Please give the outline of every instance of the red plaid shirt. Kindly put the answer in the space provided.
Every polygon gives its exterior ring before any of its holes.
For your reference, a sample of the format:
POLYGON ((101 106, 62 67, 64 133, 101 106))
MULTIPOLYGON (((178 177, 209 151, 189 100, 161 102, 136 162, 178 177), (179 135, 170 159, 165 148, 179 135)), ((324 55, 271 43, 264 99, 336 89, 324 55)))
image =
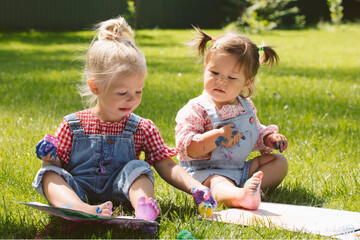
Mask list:
MULTIPOLYGON (((142 118, 138 127, 134 135, 134 141, 136 156, 138 159, 142 151, 145 153, 145 161, 152 165, 156 162, 164 159, 168 157, 172 157, 177 154, 177 150, 174 148, 170 148, 166 146, 157 128, 151 120, 142 118)), ((130 114, 119 122, 105 122, 98 119, 91 113, 91 109, 87 109, 76 113, 76 116, 80 119, 82 128, 86 134, 117 135, 121 135, 125 127, 126 122, 129 118, 130 114)), ((64 119, 56 131, 55 135, 59 140, 57 154, 60 160, 62 160, 66 166, 69 161, 72 147, 73 134, 70 129, 68 122, 64 119)))

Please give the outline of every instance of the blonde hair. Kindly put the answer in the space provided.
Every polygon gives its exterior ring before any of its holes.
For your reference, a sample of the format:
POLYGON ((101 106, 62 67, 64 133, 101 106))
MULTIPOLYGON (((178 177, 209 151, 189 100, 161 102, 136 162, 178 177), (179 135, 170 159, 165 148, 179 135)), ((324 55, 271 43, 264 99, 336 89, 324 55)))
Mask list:
MULTIPOLYGON (((196 37, 188 44, 198 52, 199 56, 203 59, 205 64, 209 62, 214 53, 226 53, 231 54, 237 58, 240 68, 244 69, 246 79, 249 80, 255 77, 260 66, 266 64, 271 67, 275 63, 277 64, 279 60, 278 56, 271 46, 263 46, 259 47, 247 37, 234 32, 229 32, 214 38, 208 35, 203 31, 195 26, 194 28, 197 32, 196 37), (264 54, 260 57, 259 51, 262 50, 264 54), (207 48, 207 44, 211 40, 211 45, 207 48)), ((255 88, 255 84, 253 80, 248 89, 239 93, 239 96, 246 98, 246 97, 250 97, 254 94, 255 88)))
POLYGON ((102 22, 97 25, 97 33, 91 42, 90 47, 86 55, 84 75, 82 84, 79 88, 79 93, 83 98, 85 106, 93 106, 97 100, 97 96, 93 94, 88 85, 88 79, 94 79, 100 91, 104 91, 107 92, 114 78, 120 76, 127 76, 135 74, 146 74, 147 70, 145 56, 135 45, 134 34, 131 28, 123 17, 119 16, 119 17, 102 22))

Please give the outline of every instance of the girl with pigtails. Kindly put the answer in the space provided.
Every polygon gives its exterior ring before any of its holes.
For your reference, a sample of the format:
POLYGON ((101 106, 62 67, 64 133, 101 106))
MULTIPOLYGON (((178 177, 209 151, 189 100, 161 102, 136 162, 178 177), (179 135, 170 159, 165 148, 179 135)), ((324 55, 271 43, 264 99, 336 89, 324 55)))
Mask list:
POLYGON ((190 44, 204 60, 204 90, 201 95, 189 101, 178 113, 176 119, 176 142, 179 152, 179 163, 190 175, 210 188, 217 201, 231 207, 240 207, 248 209, 257 209, 261 202, 261 191, 278 186, 287 174, 287 160, 281 153, 271 153, 275 148, 281 152, 287 148, 287 139, 279 133, 276 125, 264 126, 258 121, 256 109, 250 98, 254 92, 255 77, 260 66, 265 64, 271 66, 279 61, 278 56, 271 46, 258 46, 248 38, 239 34, 230 32, 213 38, 198 28, 195 28, 197 35, 190 44), (247 159, 252 151, 260 151, 261 155, 247 161, 247 159))
POLYGON ((151 120, 142 118, 132 112, 138 107, 141 102, 147 69, 144 55, 135 45, 133 31, 124 18, 119 17, 101 23, 86 55, 85 77, 81 89, 80 94, 87 99, 91 107, 87 109, 65 116, 54 136, 46 135, 38 144, 36 148, 36 154, 41 159, 42 167, 38 172, 32 185, 52 206, 69 208, 92 214, 107 216, 112 214, 113 204, 130 203, 135 210, 135 217, 152 221, 156 219, 159 213, 158 205, 154 198, 154 175, 152 165, 162 178, 174 186, 188 193, 192 193, 195 201, 198 205, 204 202, 215 208, 216 203, 209 190, 198 181, 193 178, 170 158, 177 154, 177 150, 166 146, 157 128, 151 120), (140 153, 145 152, 145 161, 139 160, 140 153))

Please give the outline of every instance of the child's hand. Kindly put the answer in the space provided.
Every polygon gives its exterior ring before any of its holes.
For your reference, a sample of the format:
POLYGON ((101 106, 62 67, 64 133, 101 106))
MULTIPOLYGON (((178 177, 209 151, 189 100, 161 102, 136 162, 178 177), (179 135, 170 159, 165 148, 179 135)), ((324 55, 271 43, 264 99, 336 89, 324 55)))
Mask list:
POLYGON ((210 191, 210 189, 204 186, 199 186, 201 187, 196 187, 192 188, 192 195, 196 204, 197 204, 200 215, 204 217, 210 217, 217 205, 217 203, 210 191))
POLYGON ((267 138, 265 142, 266 146, 271 147, 280 151, 281 152, 283 152, 285 150, 286 150, 288 143, 286 137, 281 134, 276 133, 272 133, 272 134, 267 135, 267 138))
POLYGON ((46 134, 44 138, 41 140, 39 142, 36 147, 36 153, 37 157, 43 161, 53 161, 57 159, 57 154, 56 154, 58 143, 58 139, 55 137, 48 134, 46 134))
POLYGON ((230 147, 235 145, 239 142, 240 138, 244 140, 245 140, 245 136, 236 129, 235 128, 234 129, 235 125, 231 123, 220 128, 221 136, 216 140, 215 144, 218 146, 222 145, 226 147, 230 147))

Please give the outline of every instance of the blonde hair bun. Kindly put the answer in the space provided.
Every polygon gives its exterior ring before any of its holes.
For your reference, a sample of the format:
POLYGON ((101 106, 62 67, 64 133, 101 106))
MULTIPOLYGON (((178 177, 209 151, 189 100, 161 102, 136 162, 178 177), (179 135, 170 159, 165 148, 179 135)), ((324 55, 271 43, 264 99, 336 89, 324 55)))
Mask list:
POLYGON ((130 26, 123 17, 119 16, 118 18, 111 19, 100 23, 96 26, 98 26, 97 33, 97 39, 100 40, 108 40, 123 41, 125 40, 134 43, 134 33, 130 26))

